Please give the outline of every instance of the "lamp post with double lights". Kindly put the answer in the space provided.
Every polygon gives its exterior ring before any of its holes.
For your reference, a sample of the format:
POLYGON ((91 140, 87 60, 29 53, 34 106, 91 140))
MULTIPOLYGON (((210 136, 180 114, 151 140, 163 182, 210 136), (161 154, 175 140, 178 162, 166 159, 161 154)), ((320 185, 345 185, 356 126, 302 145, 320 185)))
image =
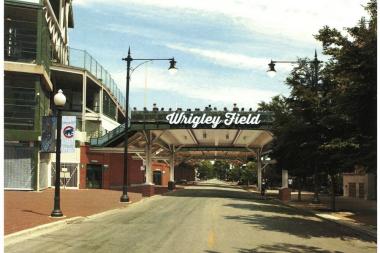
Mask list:
MULTIPOLYGON (((318 70, 319 64, 323 62, 318 60, 316 49, 315 52, 314 59, 310 61, 306 61, 306 63, 312 64, 314 71, 312 79, 312 84, 314 89, 318 89, 318 70)), ((269 64, 268 63, 269 69, 268 68, 267 73, 270 77, 274 77, 276 73, 275 66, 276 63, 287 63, 289 64, 298 63, 298 61, 275 61, 271 60, 269 64)), ((317 172, 315 168, 314 170, 314 180, 315 188, 313 200, 313 203, 320 203, 319 195, 318 190, 319 192, 318 185, 317 172)), ((320 94, 318 94, 318 99, 320 99, 320 94)), ((319 100, 318 102, 318 108, 319 106, 319 100)))
POLYGON ((122 60, 127 62, 126 90, 126 102, 125 107, 126 112, 125 123, 124 146, 124 165, 123 188, 123 192, 119 202, 129 202, 129 199, 127 191, 128 187, 127 185, 128 181, 128 128, 129 120, 128 116, 129 108, 129 93, 130 77, 131 73, 135 70, 140 66, 148 62, 157 61, 169 61, 170 64, 168 69, 170 73, 174 74, 177 70, 176 66, 176 62, 174 58, 139 58, 141 59, 132 58, 129 47, 128 54, 126 58, 122 58, 122 60), (132 61, 144 61, 132 69, 131 64, 132 61))
POLYGON ((57 116, 57 127, 56 150, 56 168, 55 187, 54 204, 54 208, 51 214, 51 217, 61 217, 64 215, 63 214, 60 208, 60 177, 61 167, 60 160, 61 152, 61 136, 62 114, 62 110, 66 102, 66 98, 61 89, 60 89, 56 95, 54 97, 54 103, 56 108, 57 116))

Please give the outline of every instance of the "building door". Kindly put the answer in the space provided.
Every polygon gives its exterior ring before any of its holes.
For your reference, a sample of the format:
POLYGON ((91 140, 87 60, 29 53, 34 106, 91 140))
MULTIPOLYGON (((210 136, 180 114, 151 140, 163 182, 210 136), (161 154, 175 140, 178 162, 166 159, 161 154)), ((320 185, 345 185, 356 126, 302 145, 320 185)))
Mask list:
POLYGON ((355 199, 356 195, 356 183, 350 183, 348 184, 349 186, 349 197, 354 197, 355 199))
POLYGON ((156 185, 161 185, 162 183, 162 172, 160 171, 153 171, 153 183, 156 185))
POLYGON ((102 165, 97 165, 89 164, 88 166, 87 164, 86 182, 86 186, 87 188, 100 189, 102 188, 102 165))
POLYGON ((359 183, 359 198, 364 198, 365 193, 364 188, 364 183, 359 183))

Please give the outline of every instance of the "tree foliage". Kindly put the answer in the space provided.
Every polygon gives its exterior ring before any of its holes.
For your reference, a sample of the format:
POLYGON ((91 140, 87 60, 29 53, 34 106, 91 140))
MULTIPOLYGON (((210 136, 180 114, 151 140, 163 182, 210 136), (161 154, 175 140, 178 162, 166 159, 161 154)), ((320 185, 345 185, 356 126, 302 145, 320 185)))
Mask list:
MULTIPOLYGON (((270 103, 260 103, 259 109, 272 111, 275 117, 274 130, 275 137, 272 156, 277 160, 277 168, 286 169, 294 176, 303 177, 310 175, 314 172, 323 172, 329 175, 333 184, 337 174, 344 171, 351 170, 357 165, 363 166, 369 171, 376 171, 377 101, 376 77, 377 73, 377 4, 375 0, 371 0, 365 7, 370 16, 369 20, 362 18, 356 26, 351 28, 346 28, 347 34, 326 26, 322 28, 315 37, 322 42, 324 54, 328 56, 329 60, 323 64, 312 59, 305 58, 298 60, 298 65, 291 72, 286 81, 291 91, 290 96, 286 98, 280 96, 274 97, 270 103)), ((332 190, 334 194, 334 184, 332 190)))
POLYGON ((369 15, 369 20, 362 18, 355 27, 345 29, 348 33, 345 35, 333 28, 327 26, 323 27, 315 37, 322 42, 324 54, 328 55, 331 59, 327 62, 324 74, 329 81, 331 87, 326 96, 332 102, 330 108, 334 113, 333 117, 327 118, 326 116, 324 123, 332 125, 338 133, 333 134, 330 143, 321 148, 327 147, 326 152, 341 151, 347 154, 347 147, 355 147, 357 150, 353 163, 360 164, 366 167, 368 171, 376 171, 376 145, 377 127, 376 123, 377 119, 377 82, 376 78, 377 74, 377 1, 371 0, 365 7, 369 15), (342 124, 342 122, 346 123, 344 128, 339 128, 342 124))

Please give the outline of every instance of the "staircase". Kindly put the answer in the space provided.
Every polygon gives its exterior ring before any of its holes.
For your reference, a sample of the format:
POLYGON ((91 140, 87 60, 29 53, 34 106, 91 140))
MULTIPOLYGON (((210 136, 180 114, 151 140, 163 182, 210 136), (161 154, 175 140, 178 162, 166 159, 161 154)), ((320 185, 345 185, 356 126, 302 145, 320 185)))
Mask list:
POLYGON ((118 137, 119 137, 124 134, 125 126, 125 124, 122 124, 120 125, 111 131, 104 135, 97 138, 91 138, 90 141, 90 145, 93 146, 105 146, 111 141, 118 137))

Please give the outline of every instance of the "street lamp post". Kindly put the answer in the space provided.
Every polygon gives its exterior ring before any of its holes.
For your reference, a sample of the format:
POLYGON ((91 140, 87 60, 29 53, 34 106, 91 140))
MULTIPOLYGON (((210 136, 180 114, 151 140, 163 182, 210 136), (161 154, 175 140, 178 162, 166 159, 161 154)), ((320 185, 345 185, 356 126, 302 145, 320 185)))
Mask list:
POLYGON ((62 117, 62 113, 61 111, 64 106, 66 102, 66 98, 64 95, 62 90, 60 89, 56 95, 54 97, 54 102, 57 112, 57 128, 56 149, 56 168, 55 187, 54 204, 54 208, 51 214, 51 217, 60 217, 64 216, 60 208, 60 178, 61 166, 60 162, 61 150, 61 133, 62 117))
MULTIPOLYGON (((318 71, 319 63, 321 63, 322 62, 318 60, 316 49, 315 52, 314 59, 311 61, 307 61, 307 63, 312 64, 314 67, 314 74, 312 80, 313 87, 314 89, 318 88, 318 71)), ((269 69, 268 68, 267 73, 270 77, 274 77, 276 73, 275 66, 276 63, 299 63, 296 61, 275 61, 271 60, 269 64, 268 63, 269 69)), ((313 200, 312 202, 315 203, 320 203, 319 194, 318 179, 317 170, 315 166, 314 171, 314 182, 315 188, 313 200)), ((319 99, 321 98, 318 95, 319 99)), ((318 106, 319 108, 319 103, 318 106)))
POLYGON ((144 59, 145 58, 136 59, 131 57, 130 48, 128 50, 128 54, 126 58, 122 58, 122 60, 127 62, 126 88, 126 101, 125 108, 126 112, 125 123, 124 146, 124 165, 123 188, 123 192, 119 202, 129 202, 129 199, 127 191, 128 187, 127 185, 128 181, 128 143, 128 126, 129 120, 128 116, 129 106, 129 93, 130 77, 131 73, 135 70, 140 66, 148 62, 155 61, 169 61, 170 65, 168 69, 171 73, 175 73, 177 70, 176 66, 176 62, 174 58, 154 58, 148 59, 150 58, 144 59), (144 61, 132 69, 131 64, 132 61, 144 61))

